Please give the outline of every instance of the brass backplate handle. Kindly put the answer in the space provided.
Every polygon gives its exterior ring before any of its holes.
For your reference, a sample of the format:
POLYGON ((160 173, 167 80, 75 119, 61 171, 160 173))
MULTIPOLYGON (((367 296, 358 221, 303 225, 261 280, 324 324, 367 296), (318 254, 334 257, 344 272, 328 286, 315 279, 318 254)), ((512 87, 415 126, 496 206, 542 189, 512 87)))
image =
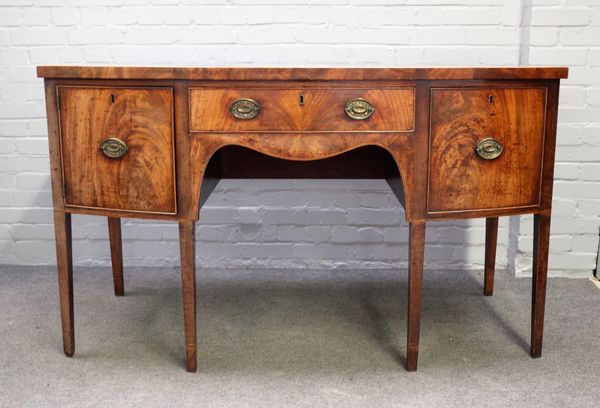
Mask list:
POLYGON ((345 112, 347 116, 353 119, 358 120, 364 120, 370 117, 373 113, 375 109, 367 100, 361 98, 357 98, 347 102, 345 106, 345 112))
POLYGON ((241 98, 243 99, 238 99, 233 102, 230 107, 230 111, 234 117, 238 119, 245 120, 252 119, 256 117, 260 111, 260 105, 255 100, 246 98, 241 98))
POLYGON ((110 158, 118 158, 122 157, 126 154, 128 150, 128 145, 122 140, 114 137, 110 137, 103 140, 100 144, 100 148, 104 155, 110 158))
POLYGON ((479 141, 476 146, 476 151, 478 155, 482 158, 486 160, 491 160, 495 159, 500 156, 503 151, 503 147, 498 141, 493 138, 486 138, 479 141))

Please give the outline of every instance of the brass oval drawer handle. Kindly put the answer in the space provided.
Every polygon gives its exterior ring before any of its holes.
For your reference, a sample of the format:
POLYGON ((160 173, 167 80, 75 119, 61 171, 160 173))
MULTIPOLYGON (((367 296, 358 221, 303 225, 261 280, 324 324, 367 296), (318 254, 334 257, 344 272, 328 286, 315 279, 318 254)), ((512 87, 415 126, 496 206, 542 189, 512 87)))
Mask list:
POLYGON ((345 112, 347 116, 353 119, 358 120, 364 120, 370 117, 373 113, 375 109, 367 100, 361 98, 357 98, 347 102, 345 106, 345 112))
POLYGON ((128 145, 122 140, 114 137, 110 137, 105 139, 101 142, 100 147, 104 155, 110 158, 118 158, 122 157, 126 154, 128 150, 128 145))
POLYGON ((230 111, 235 118, 245 120, 251 119, 255 118, 258 114, 260 110, 260 105, 255 100, 246 98, 241 98, 243 99, 238 99, 233 102, 230 107, 230 111))
POLYGON ((493 138, 486 138, 479 141, 476 146, 476 151, 478 155, 482 158, 486 160, 491 160, 495 159, 500 156, 503 151, 503 147, 498 141, 493 138))

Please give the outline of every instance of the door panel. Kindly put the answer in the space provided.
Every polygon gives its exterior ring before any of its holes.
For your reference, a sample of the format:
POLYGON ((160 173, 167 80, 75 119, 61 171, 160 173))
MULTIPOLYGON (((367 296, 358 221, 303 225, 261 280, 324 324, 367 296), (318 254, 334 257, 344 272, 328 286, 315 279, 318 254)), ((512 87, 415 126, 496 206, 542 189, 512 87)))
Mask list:
POLYGON ((461 211, 534 206, 539 205, 544 138, 544 123, 546 100, 546 88, 432 88, 431 93, 431 119, 428 182, 428 212, 461 211), (490 157, 496 155, 501 148, 501 153, 496 157, 490 157))
POLYGON ((65 189, 65 204, 73 206, 146 212, 176 213, 173 125, 173 97, 171 88, 72 87, 62 86, 58 88, 62 159, 65 189), (105 152, 101 149, 102 142, 110 138, 105 147, 105 152), (120 157, 108 157, 121 155, 126 145, 126 152, 120 157))

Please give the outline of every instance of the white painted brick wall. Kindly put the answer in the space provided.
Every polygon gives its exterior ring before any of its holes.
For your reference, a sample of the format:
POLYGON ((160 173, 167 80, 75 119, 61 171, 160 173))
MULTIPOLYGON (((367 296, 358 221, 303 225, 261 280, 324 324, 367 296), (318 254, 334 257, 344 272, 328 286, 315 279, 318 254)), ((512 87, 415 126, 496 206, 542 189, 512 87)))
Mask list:
MULTIPOLYGON (((284 0, 112 0, 101 2, 89 0, 0 0, 0 264, 52 264, 55 258, 54 251, 47 140, 42 81, 35 77, 35 64, 264 65, 399 65, 479 65, 562 64, 572 66, 571 77, 562 87, 550 267, 552 275, 588 276, 595 267, 600 213, 600 9, 599 0, 284 0)), ((263 180, 250 183, 234 180, 221 182, 203 209, 198 227, 198 259, 205 266, 315 267, 405 267, 408 229, 396 201, 384 181, 306 180, 263 180)), ((485 224, 481 219, 457 222, 430 223, 427 232, 426 268, 482 268, 485 224)), ((128 265, 176 265, 178 261, 178 237, 176 224, 127 220, 123 226, 125 261, 128 265)), ((498 264, 522 274, 530 271, 532 217, 504 217, 500 222, 498 264)), ((80 265, 109 264, 106 224, 104 217, 74 216, 74 262, 80 265)))
MULTIPOLYGON (((531 40, 526 64, 567 64, 570 68, 570 78, 562 82, 561 90, 556 158, 551 247, 549 266, 557 274, 572 276, 587 276, 596 267, 600 221, 600 114, 600 102, 597 97, 597 92, 600 87, 600 62, 597 57, 600 49, 600 0, 534 0, 531 15, 531 40)), ((522 217, 519 221, 510 225, 519 231, 519 240, 514 262, 508 265, 518 274, 526 274, 531 272, 532 246, 532 217, 522 217)))

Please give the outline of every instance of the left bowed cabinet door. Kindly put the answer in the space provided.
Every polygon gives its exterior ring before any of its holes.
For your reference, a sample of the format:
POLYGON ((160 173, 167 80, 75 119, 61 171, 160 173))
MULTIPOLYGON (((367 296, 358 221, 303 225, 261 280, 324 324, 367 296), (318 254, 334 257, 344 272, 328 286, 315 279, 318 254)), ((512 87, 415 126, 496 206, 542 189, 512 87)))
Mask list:
POLYGON ((59 86, 57 90, 59 111, 62 162, 64 179, 65 205, 69 206, 138 212, 176 214, 173 118, 173 88, 141 88, 59 86))

